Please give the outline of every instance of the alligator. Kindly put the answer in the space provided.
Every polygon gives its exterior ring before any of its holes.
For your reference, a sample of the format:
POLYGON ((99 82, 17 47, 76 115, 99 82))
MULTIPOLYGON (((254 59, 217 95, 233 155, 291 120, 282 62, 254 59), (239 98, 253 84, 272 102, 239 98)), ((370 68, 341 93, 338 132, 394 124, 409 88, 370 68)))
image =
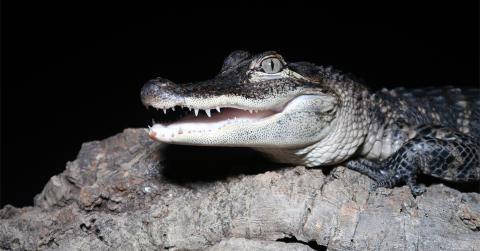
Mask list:
POLYGON ((379 187, 393 187, 405 184, 409 186, 413 195, 420 195, 427 189, 417 181, 419 174, 425 174, 451 182, 470 182, 480 180, 480 88, 433 87, 413 89, 397 88, 372 91, 354 77, 336 70, 306 62, 287 63, 279 53, 269 51, 255 55, 239 50, 231 53, 224 61, 220 73, 211 80, 179 84, 160 77, 147 82, 141 89, 141 100, 146 107, 153 107, 165 113, 171 109, 181 115, 172 121, 153 124, 147 131, 152 139, 166 143, 202 146, 249 147, 264 153, 274 161, 311 167, 342 164, 373 179, 372 189, 379 187))

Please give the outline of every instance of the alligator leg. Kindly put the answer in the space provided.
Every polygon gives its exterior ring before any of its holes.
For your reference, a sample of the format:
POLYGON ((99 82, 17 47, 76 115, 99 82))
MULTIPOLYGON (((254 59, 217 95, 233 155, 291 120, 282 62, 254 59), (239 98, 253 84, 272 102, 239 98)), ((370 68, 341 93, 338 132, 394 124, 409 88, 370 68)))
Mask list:
POLYGON ((410 188, 413 195, 421 195, 425 190, 424 186, 417 184, 416 179, 419 172, 446 180, 460 182, 476 181, 480 179, 480 143, 478 139, 447 128, 435 127, 424 127, 416 134, 418 135, 408 141, 396 152, 385 160, 378 163, 361 159, 345 163, 348 168, 358 171, 372 178, 376 183, 373 187, 393 187, 402 183, 406 183, 410 188))
POLYGON ((381 164, 365 159, 355 159, 347 162, 345 164, 347 168, 357 171, 369 177, 374 180, 379 180, 385 177, 385 174, 381 172, 382 167, 381 164))
POLYGON ((372 187, 372 191, 379 187, 393 187, 403 182, 404 182, 409 186, 412 193, 414 196, 420 195, 425 192, 425 186, 422 184, 418 184, 416 181, 417 176, 416 172, 408 171, 411 170, 416 170, 413 166, 412 168, 406 168, 398 173, 403 173, 403 175, 396 173, 393 175, 388 176, 386 175, 380 179, 376 180, 375 179, 376 183, 372 187))
MULTIPOLYGON (((375 181, 375 184, 372 185, 371 189, 374 190, 379 187, 393 187, 398 184, 401 183, 404 177, 395 173, 392 168, 387 165, 383 162, 378 163, 365 159, 358 159, 346 162, 346 167, 353 170, 357 171, 369 177, 375 181)), ((413 175, 406 177, 409 178, 409 184, 415 185, 415 178, 413 175)))

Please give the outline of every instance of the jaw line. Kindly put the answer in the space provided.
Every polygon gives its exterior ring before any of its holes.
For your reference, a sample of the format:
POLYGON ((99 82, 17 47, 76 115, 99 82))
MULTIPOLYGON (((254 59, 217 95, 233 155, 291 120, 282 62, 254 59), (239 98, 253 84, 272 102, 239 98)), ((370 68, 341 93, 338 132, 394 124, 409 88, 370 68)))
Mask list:
POLYGON ((148 108, 150 106, 158 110, 163 110, 167 111, 174 107, 184 107, 190 110, 214 110, 218 108, 222 109, 227 108, 233 108, 246 111, 263 111, 261 110, 281 111, 286 104, 297 96, 302 94, 291 94, 277 99, 281 100, 275 100, 276 98, 268 98, 256 100, 251 100, 253 99, 237 96, 227 95, 223 95, 212 97, 206 99, 193 97, 173 97, 170 99, 165 99, 148 102, 143 104, 148 108))

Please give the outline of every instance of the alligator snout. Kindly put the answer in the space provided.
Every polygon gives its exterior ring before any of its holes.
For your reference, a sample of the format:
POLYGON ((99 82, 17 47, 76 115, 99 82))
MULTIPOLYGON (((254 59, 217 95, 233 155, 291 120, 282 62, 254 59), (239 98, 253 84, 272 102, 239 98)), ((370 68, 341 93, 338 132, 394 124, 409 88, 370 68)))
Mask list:
POLYGON ((157 105, 167 101, 173 102, 180 99, 176 91, 177 85, 171 81, 167 79, 160 78, 156 78, 149 81, 142 87, 140 95, 142 103, 146 106, 152 106, 156 107, 157 105))

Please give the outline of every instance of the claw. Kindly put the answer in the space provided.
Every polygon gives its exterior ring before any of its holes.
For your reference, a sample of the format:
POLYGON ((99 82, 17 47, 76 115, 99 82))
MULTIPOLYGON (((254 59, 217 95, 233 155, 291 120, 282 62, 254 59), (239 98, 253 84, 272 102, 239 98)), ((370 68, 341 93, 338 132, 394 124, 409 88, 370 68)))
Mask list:
POLYGON ((411 192, 414 196, 418 196, 422 194, 426 191, 426 189, 425 185, 421 184, 409 184, 409 185, 411 192))

